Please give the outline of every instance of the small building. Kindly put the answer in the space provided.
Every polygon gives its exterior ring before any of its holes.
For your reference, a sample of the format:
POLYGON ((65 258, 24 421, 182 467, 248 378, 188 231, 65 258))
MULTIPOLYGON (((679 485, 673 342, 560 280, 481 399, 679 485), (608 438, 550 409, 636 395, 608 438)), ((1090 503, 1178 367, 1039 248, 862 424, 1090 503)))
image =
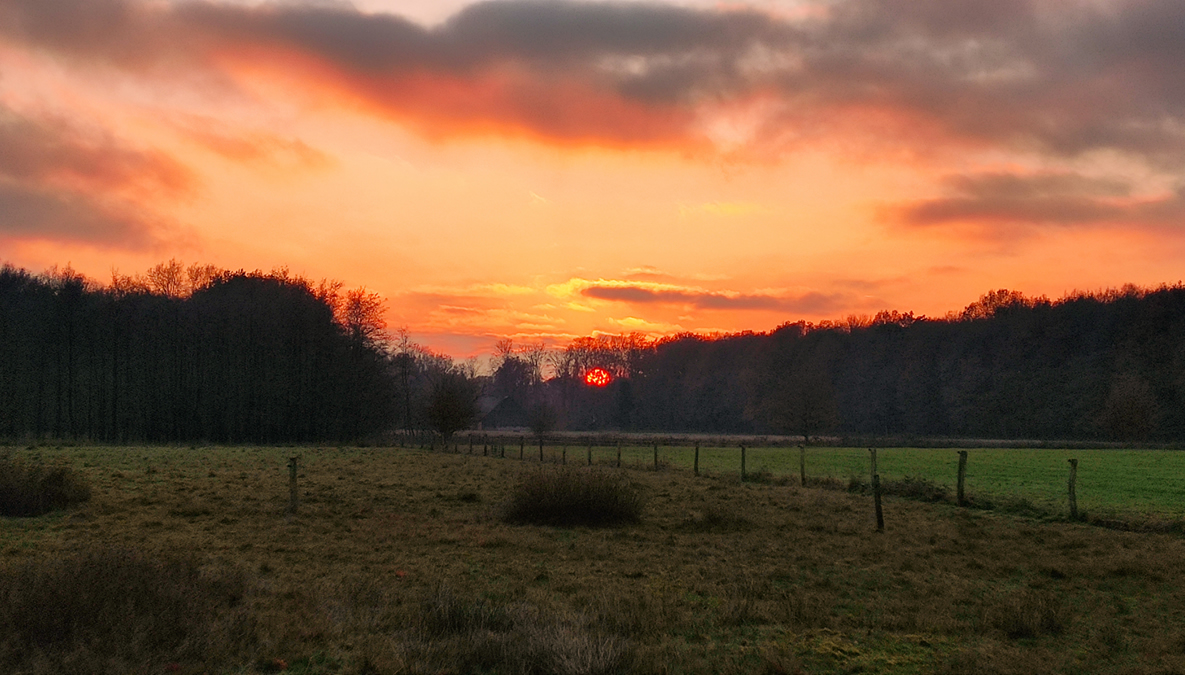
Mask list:
POLYGON ((529 426, 529 416, 525 408, 515 398, 507 397, 484 396, 478 399, 478 428, 483 430, 513 428, 525 428, 529 426))

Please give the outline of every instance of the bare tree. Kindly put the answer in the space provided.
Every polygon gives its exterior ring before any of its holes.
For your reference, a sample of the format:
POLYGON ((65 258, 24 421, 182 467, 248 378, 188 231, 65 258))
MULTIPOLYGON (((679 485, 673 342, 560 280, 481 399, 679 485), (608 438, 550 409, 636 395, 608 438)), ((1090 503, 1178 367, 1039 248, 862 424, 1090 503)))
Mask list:
POLYGON ((381 296, 362 287, 347 292, 341 307, 341 322, 346 328, 354 344, 376 345, 385 337, 386 324, 383 316, 385 301, 381 296))
POLYGON ((149 288, 154 292, 170 297, 180 297, 184 295, 186 290, 186 275, 184 265, 176 259, 171 259, 167 262, 155 265, 147 270, 146 275, 149 288))

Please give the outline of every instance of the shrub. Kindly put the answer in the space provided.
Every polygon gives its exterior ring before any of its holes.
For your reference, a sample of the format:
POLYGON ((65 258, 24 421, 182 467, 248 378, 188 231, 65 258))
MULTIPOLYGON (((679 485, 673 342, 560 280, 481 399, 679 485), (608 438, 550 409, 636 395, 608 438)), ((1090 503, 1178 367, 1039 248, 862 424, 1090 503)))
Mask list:
POLYGON ((78 552, 48 562, 28 563, 0 572, 0 671, 70 673, 130 671, 133 664, 187 662, 207 664, 242 640, 251 638, 249 624, 229 610, 239 604, 246 589, 242 576, 204 574, 193 561, 178 559, 155 560, 131 551, 113 549, 78 552))
POLYGON ((538 471, 530 475, 514 490, 503 515, 505 522, 554 525, 606 526, 639 521, 645 500, 623 477, 605 471, 590 469, 555 468, 538 471))
POLYGON ((80 474, 68 467, 60 466, 44 466, 5 458, 0 460, 0 516, 28 517, 41 515, 57 509, 65 508, 89 500, 91 493, 90 487, 80 474))

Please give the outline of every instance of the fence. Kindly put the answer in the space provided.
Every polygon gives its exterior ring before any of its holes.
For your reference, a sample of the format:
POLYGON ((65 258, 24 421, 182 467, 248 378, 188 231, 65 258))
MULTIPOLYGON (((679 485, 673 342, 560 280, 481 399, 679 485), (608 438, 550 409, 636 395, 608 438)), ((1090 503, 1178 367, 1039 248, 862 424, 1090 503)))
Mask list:
MULTIPOLYGON (((1013 506, 1038 512, 1066 514, 1072 518, 1126 516, 1185 519, 1185 453, 1172 450, 1073 449, 1059 448, 879 448, 878 473, 889 495, 905 480, 930 484, 949 493, 949 501, 966 506, 1013 506)), ((509 456, 505 448, 518 448, 518 458, 528 458, 522 448, 532 446, 531 460, 545 463, 616 466, 639 469, 683 468, 699 475, 734 475, 745 481, 850 486, 871 492, 870 456, 867 448, 809 447, 761 437, 736 438, 613 434, 559 434, 540 437, 527 434, 464 432, 450 442, 449 451, 509 456)), ((414 435, 403 438, 414 447, 439 448, 442 441, 414 435)))

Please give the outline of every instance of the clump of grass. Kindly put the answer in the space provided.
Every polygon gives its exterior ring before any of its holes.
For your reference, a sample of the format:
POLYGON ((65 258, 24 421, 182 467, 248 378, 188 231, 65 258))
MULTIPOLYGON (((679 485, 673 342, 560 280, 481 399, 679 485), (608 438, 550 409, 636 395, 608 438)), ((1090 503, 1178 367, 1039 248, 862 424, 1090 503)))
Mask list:
POLYGON ((639 522, 644 505, 644 498, 624 477, 609 472, 592 469, 553 468, 535 472, 529 475, 514 489, 503 513, 503 519, 510 523, 569 526, 576 525, 595 527, 639 522))
POLYGON ((1067 621, 1065 611, 1058 597, 1050 593, 1045 593, 1027 589, 1022 589, 1005 594, 987 608, 989 621, 1011 639, 1035 638, 1044 635, 1059 635, 1065 630, 1067 621))
POLYGON ((0 515, 12 517, 33 517, 90 500, 91 488, 83 477, 69 467, 32 464, 8 458, 0 458, 0 515))
POLYGON ((695 532, 740 532, 752 530, 754 526, 752 521, 739 514, 715 506, 711 506, 701 511, 692 511, 681 523, 680 528, 686 531, 695 532))
POLYGON ((883 494, 897 496, 918 501, 933 503, 953 502, 949 488, 928 479, 917 477, 907 476, 899 480, 886 481, 882 487, 883 494))
POLYGON ((252 624, 234 609, 242 600, 247 584, 241 574, 212 575, 201 570, 193 561, 182 559, 153 559, 129 550, 107 549, 78 552, 47 562, 29 563, 0 571, 0 672, 58 673, 129 672, 148 664, 186 663, 209 666, 253 639, 252 624))
POLYGON ((385 637, 364 647, 359 670, 364 673, 392 671, 478 673, 549 673, 559 675, 611 675, 632 672, 633 649, 624 638, 604 628, 585 615, 568 611, 555 611, 525 602, 502 603, 478 597, 460 595, 441 585, 414 602, 396 608, 389 597, 373 598, 388 616, 382 621, 385 637))
POLYGON ((443 587, 424 601, 421 613, 422 623, 416 627, 423 645, 435 652, 449 654, 446 662, 456 672, 491 672, 552 673, 568 675, 608 675, 629 672, 630 652, 624 640, 619 637, 600 633, 581 615, 550 612, 529 604, 497 605, 483 599, 458 597, 443 587))
POLYGON ((788 485, 798 480, 788 475, 776 475, 770 471, 767 467, 762 466, 756 471, 746 473, 745 481, 751 483, 769 485, 788 485))

